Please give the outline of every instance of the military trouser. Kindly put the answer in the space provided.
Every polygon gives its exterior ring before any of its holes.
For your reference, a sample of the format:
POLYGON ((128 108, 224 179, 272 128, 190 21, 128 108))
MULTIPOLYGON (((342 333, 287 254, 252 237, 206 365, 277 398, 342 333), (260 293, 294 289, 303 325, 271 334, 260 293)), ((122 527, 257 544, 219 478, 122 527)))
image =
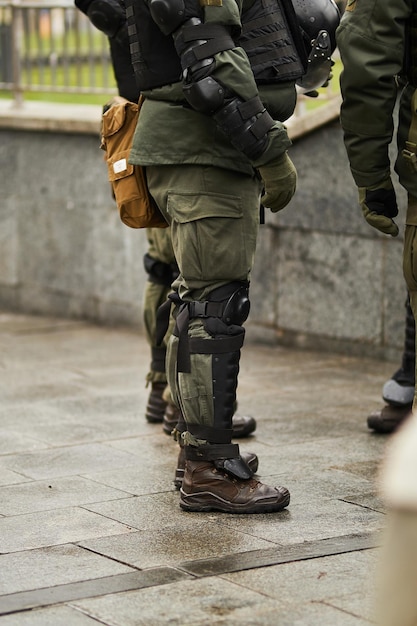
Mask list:
POLYGON ((149 277, 145 286, 143 302, 143 316, 146 336, 151 349, 152 358, 149 372, 147 376, 147 382, 166 382, 165 360, 166 356, 166 344, 157 345, 156 334, 156 320, 158 308, 167 300, 168 294, 172 291, 171 284, 178 274, 178 270, 172 246, 169 228, 147 228, 148 249, 144 259, 144 265, 149 277))
POLYGON ((231 443, 232 421, 235 403, 240 351, 244 335, 239 311, 230 317, 223 315, 226 304, 231 297, 237 299, 237 307, 249 305, 245 295, 254 258, 259 221, 260 182, 258 178, 210 166, 178 166, 148 166, 147 173, 149 189, 169 223, 173 247, 180 273, 175 285, 180 298, 175 311, 177 322, 187 316, 185 329, 170 336, 167 357, 167 375, 174 401, 181 409, 187 423, 186 443, 196 446, 212 443, 220 445, 231 443), (178 366, 179 349, 185 331, 186 367, 178 366))
MULTIPOLYGON (((409 293, 411 307, 416 320, 417 318, 417 199, 409 194, 408 201, 405 234, 404 239, 403 262, 403 271, 409 293)), ((417 401, 415 392, 413 407, 413 413, 417 408, 417 401)))

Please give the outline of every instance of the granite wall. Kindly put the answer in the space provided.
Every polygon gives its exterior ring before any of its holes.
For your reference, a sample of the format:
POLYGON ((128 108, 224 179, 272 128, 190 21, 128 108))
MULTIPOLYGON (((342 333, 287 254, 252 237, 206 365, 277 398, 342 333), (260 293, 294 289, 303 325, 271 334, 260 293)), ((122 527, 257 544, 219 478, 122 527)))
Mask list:
POLYGON ((298 190, 290 205, 282 213, 266 216, 266 224, 261 227, 260 245, 252 280, 252 323, 272 330, 272 336, 279 337, 280 341, 301 346, 336 350, 348 353, 367 354, 382 358, 397 358, 398 350, 403 346, 406 290, 402 272, 402 252, 406 196, 404 190, 396 185, 400 207, 400 214, 397 221, 400 227, 400 236, 394 239, 378 233, 365 222, 357 202, 357 191, 350 173, 338 120, 295 141, 291 153, 299 174, 298 190))
MULTIPOLYGON (((249 339, 393 359, 397 359, 403 343, 406 293, 401 267, 402 235, 395 240, 379 234, 365 223, 357 205, 356 190, 350 175, 338 122, 334 121, 320 129, 295 140, 291 152, 299 174, 298 191, 290 205, 280 214, 267 213, 260 231, 258 251, 252 278, 251 313, 247 326, 249 339)), ((91 320, 98 323, 141 325, 141 299, 146 278, 141 259, 146 249, 146 233, 126 228, 119 220, 108 184, 97 132, 60 132, 59 125, 52 130, 11 128, 4 125, 0 130, 0 240, 0 307, 10 310, 91 320)), ((402 206, 405 195, 399 190, 402 206)), ((399 223, 403 225, 403 207, 399 223)))

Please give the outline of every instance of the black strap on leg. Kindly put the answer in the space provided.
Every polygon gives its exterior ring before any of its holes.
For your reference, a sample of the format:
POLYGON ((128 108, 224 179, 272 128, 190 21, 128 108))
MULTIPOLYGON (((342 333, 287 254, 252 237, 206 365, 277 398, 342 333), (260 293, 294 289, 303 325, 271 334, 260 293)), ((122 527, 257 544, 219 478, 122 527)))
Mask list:
POLYGON ((233 335, 214 339, 191 338, 189 341, 190 353, 201 354, 223 354, 238 351, 243 346, 244 338, 244 334, 242 333, 239 335, 233 335))
POLYGON ((230 459, 239 458, 239 445, 230 443, 223 445, 211 445, 209 444, 196 447, 187 445, 185 447, 185 451, 186 459, 196 461, 210 461, 230 459))
POLYGON ((174 335, 178 337, 177 366, 177 372, 191 373, 191 365, 189 349, 189 340, 188 335, 189 319, 190 321, 188 306, 184 303, 180 308, 176 320, 176 324, 174 330, 174 335))
POLYGON ((233 433, 233 429, 222 429, 206 426, 191 422, 187 424, 187 429, 195 438, 209 441, 213 444, 229 444, 232 438, 233 433))
MULTIPOLYGON (((189 339, 188 334, 189 323, 191 319, 200 318, 207 320, 211 318, 221 320, 225 326, 244 323, 249 312, 249 302, 247 295, 249 283, 245 281, 229 283, 212 291, 206 301, 192 301, 186 302, 180 299, 177 293, 170 294, 167 298, 178 306, 178 313, 176 317, 176 324, 173 334, 179 338, 178 351, 178 372, 191 373, 190 353, 200 353, 204 354, 230 352, 240 349, 243 343, 243 337, 241 341, 232 334, 221 336, 221 346, 215 347, 211 340, 209 345, 206 340, 189 339)), ((162 339, 167 330, 169 321, 169 316, 165 326, 161 326, 162 339)), ((217 337, 212 341, 218 341, 217 337)))
POLYGON ((168 296, 166 301, 159 307, 157 311, 156 324, 156 344, 161 345, 164 338, 167 332, 169 325, 172 304, 178 304, 181 300, 176 292, 171 292, 168 296))
MULTIPOLYGON (((189 308, 186 304, 182 306, 176 320, 176 327, 173 332, 179 338, 178 353, 178 372, 190 373, 191 368, 190 354, 219 354, 238 351, 242 346, 244 339, 243 333, 239 335, 224 336, 220 338, 207 339, 193 338, 188 338, 188 329, 190 318, 189 308)), ((216 317, 213 315, 193 315, 193 317, 216 317)), ((213 305, 217 307, 218 303, 205 302, 201 304, 213 305)), ((208 310, 213 307, 207 307, 208 310)))
POLYGON ((188 336, 188 331, 190 319, 195 318, 206 318, 212 316, 217 316, 222 307, 221 303, 213 303, 206 301, 193 301, 189 302, 183 302, 180 307, 176 320, 176 326, 173 333, 178 337, 179 341, 178 348, 178 360, 177 367, 179 372, 191 373, 190 348, 190 340, 188 336))

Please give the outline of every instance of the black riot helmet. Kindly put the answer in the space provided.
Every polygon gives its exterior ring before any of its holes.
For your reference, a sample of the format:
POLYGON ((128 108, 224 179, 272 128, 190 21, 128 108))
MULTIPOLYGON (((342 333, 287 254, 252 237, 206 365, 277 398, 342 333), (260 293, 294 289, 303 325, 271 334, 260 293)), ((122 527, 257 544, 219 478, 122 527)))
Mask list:
POLYGON ((308 58, 306 72, 297 82, 298 90, 302 92, 308 92, 323 86, 329 78, 332 64, 331 55, 336 47, 336 30, 340 22, 340 12, 334 0, 292 0, 293 5, 298 23, 301 32, 306 54, 308 58))

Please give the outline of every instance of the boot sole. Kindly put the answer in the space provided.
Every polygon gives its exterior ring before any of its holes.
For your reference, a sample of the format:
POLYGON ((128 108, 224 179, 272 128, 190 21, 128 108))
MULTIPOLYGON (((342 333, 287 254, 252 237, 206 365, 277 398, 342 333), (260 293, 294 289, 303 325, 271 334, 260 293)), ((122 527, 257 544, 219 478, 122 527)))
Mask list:
POLYGON ((399 427, 401 422, 392 422, 386 423, 388 422, 380 423, 382 422, 376 423, 377 422, 368 421, 367 424, 368 428, 374 432, 380 434, 390 434, 394 432, 399 427))
POLYGON ((290 504, 290 494, 284 496, 280 502, 268 502, 255 504, 251 506, 243 504, 234 504, 221 499, 209 492, 203 492, 197 495, 188 495, 180 488, 181 499, 180 500, 180 508, 185 511, 190 512, 201 512, 218 511, 226 513, 239 514, 257 514, 279 512, 290 504), (210 498, 210 502, 200 500, 205 497, 210 498))

